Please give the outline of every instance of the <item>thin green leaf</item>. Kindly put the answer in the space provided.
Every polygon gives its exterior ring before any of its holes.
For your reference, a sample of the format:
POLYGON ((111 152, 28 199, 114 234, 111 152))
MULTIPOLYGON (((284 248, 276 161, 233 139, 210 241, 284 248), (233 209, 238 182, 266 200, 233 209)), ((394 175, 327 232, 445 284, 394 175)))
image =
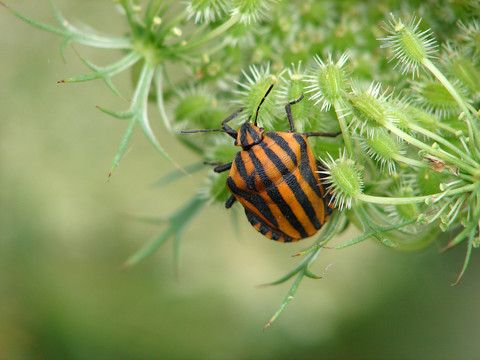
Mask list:
POLYGON ((0 5, 4 7, 11 13, 15 16, 23 21, 40 29, 43 30, 59 35, 64 36, 66 36, 67 33, 63 29, 55 27, 52 26, 35 20, 25 16, 17 12, 5 4, 4 2, 0 1, 0 5))
MULTIPOLYGON (((97 105, 96 108, 101 111, 109 115, 119 119, 127 119, 132 118, 133 113, 130 111, 115 111, 104 108, 97 105)), ((136 124, 136 120, 134 119, 132 119, 134 124, 136 124)))
POLYGON ((123 97, 113 84, 110 77, 108 77, 104 76, 103 79, 108 88, 117 96, 121 98, 125 99, 125 97, 123 97))
POLYGON ((126 151, 127 147, 132 135, 135 128, 136 123, 134 119, 132 119, 129 124, 122 138, 116 153, 113 160, 108 176, 109 179, 123 157, 126 151))
POLYGON ((79 82, 93 80, 101 78, 103 79, 105 83, 110 89, 113 92, 118 96, 124 98, 112 83, 111 78, 118 73, 125 70, 133 65, 141 59, 141 55, 134 51, 129 52, 128 54, 116 62, 104 67, 97 66, 82 56, 75 50, 76 53, 82 62, 94 72, 93 74, 86 74, 68 78, 59 82, 66 83, 79 82))
POLYGON ((60 55, 63 59, 65 56, 65 50, 67 46, 72 40, 70 36, 66 35, 64 35, 64 39, 62 41, 60 45, 60 55))
POLYGON ((102 77, 102 75, 97 73, 91 73, 89 74, 84 74, 71 77, 67 78, 57 81, 57 83, 73 83, 84 82, 88 81, 95 80, 102 77))
MULTIPOLYGON (((177 180, 182 177, 186 176, 184 171, 176 170, 172 172, 161 178, 153 183, 152 186, 158 187, 163 186, 164 186, 177 180)), ((198 162, 184 167, 185 171, 190 174, 194 173, 204 168, 205 168, 205 166, 203 162, 198 162)))
POLYGON ((299 284, 303 278, 304 274, 302 271, 297 277, 291 287, 284 299, 282 303, 277 311, 271 318, 265 326, 263 330, 264 331, 274 322, 285 308, 293 299, 299 284))
POLYGON ((162 224, 168 222, 169 220, 170 219, 156 216, 139 215, 126 213, 124 216, 129 219, 137 220, 145 223, 160 224, 162 224))
POLYGON ((318 250, 320 248, 328 248, 324 246, 334 237, 334 236, 338 234, 339 229, 345 218, 344 214, 339 211, 335 211, 328 222, 322 228, 317 240, 315 242, 311 247, 299 253, 292 255, 294 257, 307 255, 318 250))
POLYGON ((189 202, 172 215, 168 220, 169 225, 168 228, 152 241, 143 247, 135 253, 123 264, 122 269, 127 269, 137 264, 149 256, 169 238, 174 235, 174 251, 176 268, 178 267, 179 249, 182 232, 203 207, 206 203, 206 199, 199 196, 196 196, 189 202))
POLYGON ((306 269, 304 273, 305 276, 313 279, 320 279, 323 277, 318 275, 317 275, 311 272, 310 270, 306 269))
POLYGON ((156 149, 160 153, 175 166, 186 173, 184 169, 171 158, 158 141, 152 130, 148 119, 147 112, 148 97, 151 84, 155 70, 155 68, 146 62, 142 68, 137 84, 132 106, 134 113, 134 118, 139 124, 143 132, 147 138, 156 149))
POLYGON ((454 247, 464 241, 466 237, 470 234, 475 225, 473 223, 472 225, 464 229, 456 236, 438 251, 440 252, 444 252, 454 247))
POLYGON ((288 280, 301 271, 305 268, 305 264, 308 263, 309 259, 310 258, 306 258, 288 273, 279 279, 271 282, 259 285, 261 287, 276 285, 280 284, 288 280))
POLYGON ((333 247, 336 250, 345 248, 359 243, 366 240, 371 237, 374 237, 384 245, 391 248, 395 248, 398 246, 388 238, 385 234, 389 232, 389 231, 401 229, 401 228, 416 222, 417 220, 416 218, 408 220, 399 224, 381 227, 375 224, 369 220, 367 218, 361 210, 355 209, 355 213, 359 218, 362 222, 362 226, 364 227, 364 232, 363 234, 344 244, 333 247))
POLYGON ((158 66, 155 75, 155 86, 157 101, 157 105, 160 115, 162 121, 167 129, 171 131, 172 130, 170 122, 166 113, 163 96, 164 96, 163 91, 163 73, 164 69, 163 66, 158 66))
POLYGON ((124 263, 121 268, 122 270, 126 270, 134 266, 143 260, 150 255, 168 239, 173 233, 173 229, 169 228, 164 232, 162 233, 152 241, 143 247, 129 258, 124 263))
POLYGON ((42 30, 64 37, 61 47, 61 55, 63 56, 66 46, 69 42, 74 41, 88 46, 113 49, 132 49, 132 44, 131 40, 127 38, 105 37, 92 32, 83 31, 71 25, 61 14, 56 8, 52 2, 50 1, 53 13, 60 25, 60 28, 43 23, 22 15, 11 8, 4 3, 0 1, 0 5, 4 7, 15 16, 25 22, 42 30))
POLYGON ((476 230, 474 229, 470 232, 469 237, 469 239, 467 247, 467 251, 462 269, 455 282, 450 285, 454 286, 457 285, 463 276, 468 266, 470 259, 473 247, 474 239, 476 230))
POLYGON ((182 231, 178 231, 173 238, 173 250, 174 266, 174 270, 177 278, 179 277, 180 273, 180 248, 182 237, 182 231))

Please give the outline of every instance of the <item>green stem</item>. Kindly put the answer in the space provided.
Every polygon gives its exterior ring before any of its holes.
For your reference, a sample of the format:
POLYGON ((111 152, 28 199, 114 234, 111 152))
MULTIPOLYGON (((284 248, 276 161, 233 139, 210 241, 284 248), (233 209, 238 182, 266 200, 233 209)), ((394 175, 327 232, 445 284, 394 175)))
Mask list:
POLYGON ((121 4, 125 12, 126 17, 132 33, 135 39, 136 38, 138 37, 138 31, 137 26, 133 18, 134 11, 133 10, 130 4, 130 0, 121 0, 121 4))
MULTIPOLYGON (((375 231, 369 228, 369 232, 366 232, 358 237, 348 242, 334 247, 333 249, 337 250, 352 246, 366 240, 371 237, 375 235, 375 231)), ((387 232, 400 229, 408 225, 415 223, 417 219, 412 219, 402 223, 384 227, 378 227, 377 232, 387 232)), ((366 218, 359 214, 362 211, 355 212, 359 218, 362 218, 362 222, 366 218)))
MULTIPOLYGON (((397 162, 398 162, 417 167, 422 168, 430 168, 426 163, 421 161, 409 158, 399 154, 395 154, 391 157, 397 162)), ((478 180, 473 177, 469 175, 461 173, 459 177, 467 181, 471 182, 475 182, 478 180)))
POLYGON ((408 165, 415 166, 421 168, 427 168, 428 166, 427 164, 421 161, 409 158, 399 154, 394 154, 392 157, 395 161, 407 164, 408 165))
POLYGON ((337 99, 334 103, 334 108, 342 134, 347 152, 348 155, 353 158, 355 154, 353 146, 350 135, 348 131, 346 122, 345 121, 345 116, 341 110, 345 108, 337 99))
POLYGON ((436 156, 441 159, 456 165, 460 168, 473 174, 477 174, 478 170, 466 163, 462 160, 458 158, 427 145, 389 123, 384 126, 393 133, 406 141, 411 144, 431 154, 436 156))
POLYGON ((437 121, 433 123, 430 125, 436 126, 444 130, 449 132, 454 135, 457 136, 458 130, 440 121, 437 121))
POLYGON ((186 19, 187 13, 186 11, 183 11, 173 19, 169 22, 164 25, 159 27, 157 33, 156 37, 155 42, 156 45, 160 45, 168 34, 170 34, 171 30, 180 22, 186 19))
POLYGON ((416 131, 430 138, 435 141, 444 145, 452 150, 456 152, 463 157, 464 160, 468 161, 471 165, 476 166, 478 165, 470 156, 454 145, 440 136, 421 127, 416 125, 417 124, 409 124, 410 129, 414 131, 416 131))
POLYGON ((352 196, 361 201, 372 203, 381 204, 388 204, 399 205, 404 204, 419 203, 423 202, 428 199, 435 199, 436 197, 448 195, 454 195, 473 191, 479 184, 470 184, 454 189, 447 189, 446 191, 439 193, 422 196, 406 197, 383 197, 364 194, 359 193, 352 196))
POLYGON ((480 136, 479 131, 474 120, 470 111, 468 105, 461 95, 457 91, 452 85, 449 81, 439 70, 428 58, 424 58, 422 63, 442 84, 452 96, 459 105, 462 110, 467 118, 467 122, 469 129, 470 140, 469 143, 470 149, 473 153, 480 145, 480 136))
POLYGON ((199 47, 200 46, 220 35, 228 29, 237 23, 240 18, 240 14, 235 14, 227 21, 212 31, 206 34, 195 41, 189 43, 182 47, 181 46, 181 50, 184 51, 199 47))

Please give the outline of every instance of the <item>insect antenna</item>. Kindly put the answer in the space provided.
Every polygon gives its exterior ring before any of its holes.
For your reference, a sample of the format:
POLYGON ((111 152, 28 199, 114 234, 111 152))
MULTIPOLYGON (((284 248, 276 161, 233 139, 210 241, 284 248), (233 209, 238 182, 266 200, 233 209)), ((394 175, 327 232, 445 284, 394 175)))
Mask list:
POLYGON ((270 85, 270 86, 262 99, 259 104, 256 111, 254 124, 257 125, 257 120, 260 108, 264 101, 271 91, 274 85, 275 84, 270 85))
POLYGON ((181 133, 190 133, 207 132, 226 132, 225 130, 221 129, 203 129, 199 130, 182 130, 181 133))

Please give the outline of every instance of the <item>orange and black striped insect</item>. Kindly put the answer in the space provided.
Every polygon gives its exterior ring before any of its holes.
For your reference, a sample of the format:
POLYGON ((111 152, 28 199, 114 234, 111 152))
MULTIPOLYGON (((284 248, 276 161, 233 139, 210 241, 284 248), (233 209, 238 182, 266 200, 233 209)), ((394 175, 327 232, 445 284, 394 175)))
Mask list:
POLYGON ((253 123, 248 119, 237 132, 227 124, 245 109, 243 107, 222 121, 222 129, 193 130, 181 131, 185 133, 219 131, 224 132, 236 139, 234 144, 243 148, 237 153, 232 163, 215 166, 214 171, 219 173, 230 170, 226 183, 228 189, 232 194, 225 204, 228 209, 237 201, 243 205, 248 220, 255 229, 269 239, 284 242, 293 242, 314 235, 327 220, 333 210, 328 204, 330 199, 321 182, 321 176, 317 171, 322 168, 320 162, 316 160, 314 154, 307 141, 308 136, 336 136, 340 133, 296 133, 292 115, 291 106, 302 100, 303 96, 286 104, 285 108, 290 127, 290 132, 265 132, 263 128, 257 126, 258 114, 261 106, 272 89, 272 84, 258 105, 253 123))

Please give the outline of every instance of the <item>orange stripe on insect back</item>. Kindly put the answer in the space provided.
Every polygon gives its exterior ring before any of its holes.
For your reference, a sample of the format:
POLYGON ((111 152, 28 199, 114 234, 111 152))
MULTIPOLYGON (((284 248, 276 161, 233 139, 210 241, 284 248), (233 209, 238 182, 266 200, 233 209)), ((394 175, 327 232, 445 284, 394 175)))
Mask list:
POLYGON ((272 146, 268 147, 256 146, 253 151, 257 159, 261 161, 262 174, 268 183, 268 191, 264 183, 265 190, 259 194, 266 200, 272 213, 277 220, 278 224, 277 228, 291 237, 296 238, 300 238, 304 237, 299 230, 292 224, 292 220, 285 217, 288 212, 287 207, 291 210, 293 216, 303 225, 303 222, 299 220, 297 214, 301 216, 301 213, 297 213, 295 210, 301 207, 288 184, 284 182, 285 176, 289 176, 289 171, 278 157, 278 154, 272 154, 272 146), (277 194, 272 198, 273 194, 277 194))
POLYGON ((248 154, 248 151, 242 151, 240 152, 241 158, 242 163, 243 161, 243 165, 245 168, 246 172, 249 177, 254 176, 255 180, 250 183, 250 180, 249 183, 249 190, 257 192, 260 191, 259 187, 259 180, 257 175, 256 174, 255 167, 250 158, 248 154), (251 190, 252 184, 254 184, 254 188, 252 189, 251 190))
MULTIPOLYGON (((275 187, 284 201, 291 209, 301 223, 305 228, 312 224, 307 221, 304 221, 305 213, 302 208, 302 205, 298 202, 292 189, 289 184, 285 182, 285 179, 290 176, 295 176, 289 172, 282 174, 278 167, 280 164, 275 165, 275 163, 271 161, 265 161, 264 165, 267 175, 273 184, 271 186, 275 187)), ((274 205, 276 208, 276 212, 282 220, 282 224, 279 223, 279 227, 286 233, 291 236, 298 237, 300 234, 285 218, 282 213, 282 209, 275 203, 271 201, 272 204, 271 209, 274 205), (294 231, 295 235, 292 235, 294 231)), ((265 150, 258 149, 263 153, 262 157, 268 158, 264 151, 265 150)), ((280 157, 280 154, 276 153, 274 154, 280 157)), ((271 146, 272 151, 275 146, 271 146)), ((286 166, 281 160, 282 165, 286 166)), ((300 181, 304 181, 301 178, 300 181)))
MULTIPOLYGON (((282 181, 283 175, 275 164, 271 158, 266 154, 265 149, 260 146, 256 146, 251 149, 254 154, 260 161, 265 174, 268 178, 268 179, 272 184, 276 184, 282 181)), ((265 188, 265 185, 262 181, 262 187, 265 188)), ((261 181, 260 176, 259 179, 261 181)))
MULTIPOLYGON (((325 213, 325 208, 324 201, 323 197, 318 196, 318 193, 313 190, 310 184, 305 181, 301 181, 305 179, 303 179, 301 172, 297 169, 293 174, 297 179, 300 185, 301 189, 305 194, 309 201, 315 213, 315 217, 318 221, 315 226, 311 221, 309 221, 312 225, 316 232, 319 228, 325 221, 324 217, 325 213)), ((307 218, 308 221, 308 216, 305 212, 305 215, 307 218)))
POLYGON ((292 135, 288 133, 277 133, 277 135, 284 139, 287 144, 288 148, 290 152, 289 156, 282 146, 280 146, 278 142, 274 140, 270 137, 264 137, 263 144, 265 144, 264 149, 267 148, 277 155, 280 160, 288 170, 288 172, 294 171, 297 167, 294 161, 298 161, 297 159, 297 152, 299 155, 300 151, 296 142, 289 141, 292 135))
POLYGON ((257 194, 263 199, 270 210, 277 223, 277 225, 272 224, 265 216, 262 211, 261 211, 252 204, 242 198, 238 198, 239 202, 246 208, 256 215, 260 219, 270 226, 271 228, 280 230, 280 231, 293 238, 302 238, 300 232, 291 225, 289 221, 285 217, 284 213, 280 207, 272 199, 267 193, 268 192, 264 191, 257 194))
POLYGON ((285 181, 287 181, 292 194, 290 202, 293 208, 295 203, 301 206, 296 206, 294 210, 309 236, 314 234, 320 228, 324 222, 324 204, 323 193, 319 186, 318 174, 316 173, 317 167, 313 153, 307 142, 305 137, 299 134, 289 133, 268 133, 265 139, 271 138, 273 143, 266 150, 272 150, 276 157, 276 162, 281 162, 285 165, 282 172, 288 174, 285 181), (295 177, 294 181, 291 177, 295 177))
MULTIPOLYGON (((285 200, 289 205, 293 212, 296 216, 298 220, 302 225, 304 229, 308 236, 312 235, 317 232, 317 230, 310 220, 306 213, 304 209, 305 204, 301 204, 295 196, 291 189, 286 182, 283 182, 277 186, 280 193, 285 200)), ((288 235, 296 238, 301 237, 299 231, 292 226, 285 218, 281 226, 279 222, 279 228, 288 235)))

